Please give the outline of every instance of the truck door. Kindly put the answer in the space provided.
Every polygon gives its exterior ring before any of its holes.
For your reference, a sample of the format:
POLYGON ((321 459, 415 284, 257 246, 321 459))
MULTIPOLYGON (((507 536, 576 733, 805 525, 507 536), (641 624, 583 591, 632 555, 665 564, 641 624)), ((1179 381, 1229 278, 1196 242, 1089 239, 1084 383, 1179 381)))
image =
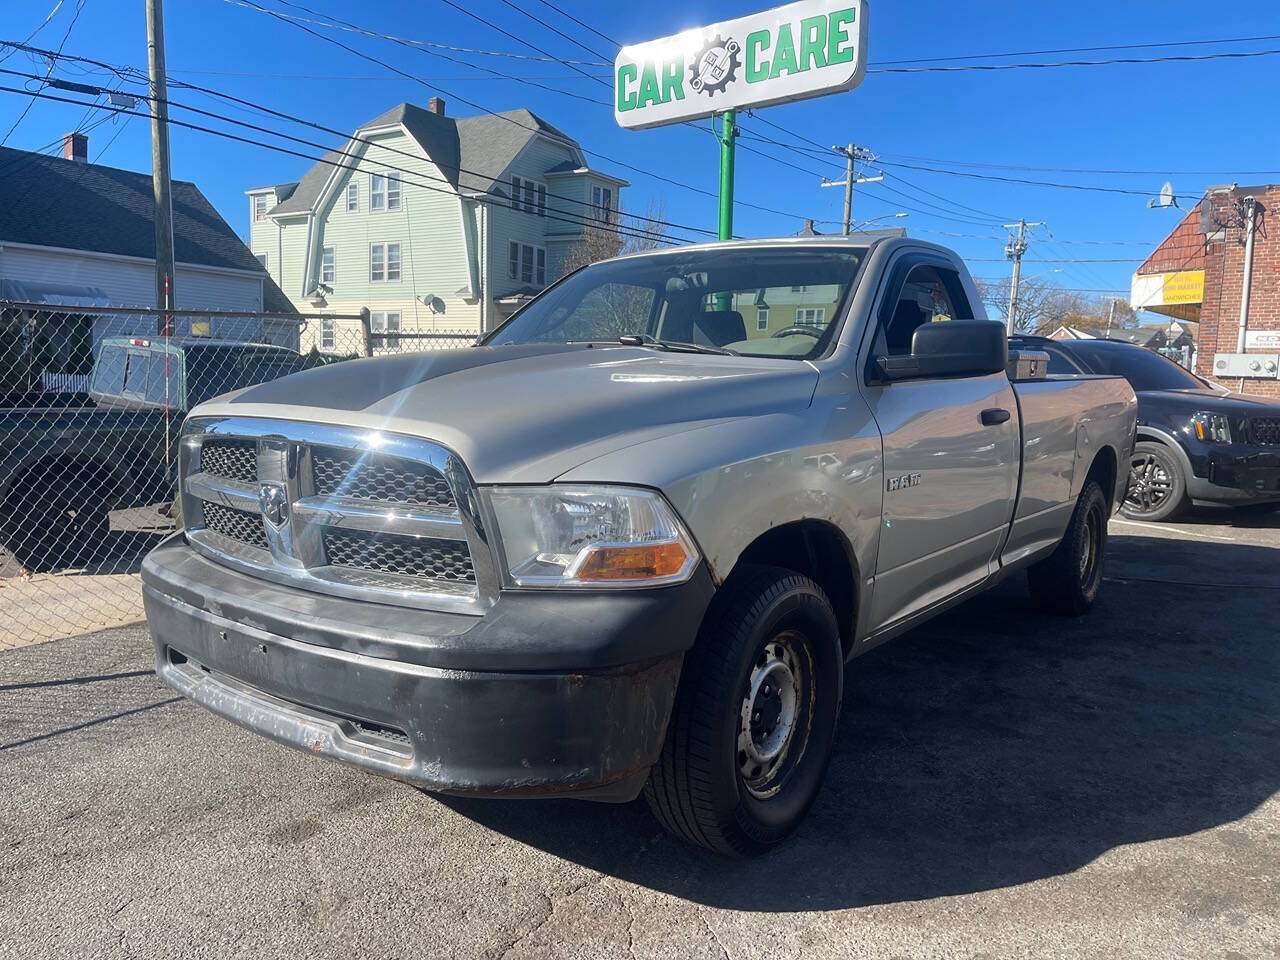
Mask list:
MULTIPOLYGON (((1005 373, 986 376, 875 382, 869 368, 864 393, 882 434, 884 473, 883 516, 872 601, 872 629, 888 626, 928 607, 983 579, 988 574, 1011 516, 1018 471, 1019 418, 1013 389, 1005 373)), ((885 297, 878 310, 868 360, 881 355, 909 355, 914 329, 925 323, 974 318, 973 311, 957 271, 943 258, 913 253, 901 259, 891 270, 885 297)))

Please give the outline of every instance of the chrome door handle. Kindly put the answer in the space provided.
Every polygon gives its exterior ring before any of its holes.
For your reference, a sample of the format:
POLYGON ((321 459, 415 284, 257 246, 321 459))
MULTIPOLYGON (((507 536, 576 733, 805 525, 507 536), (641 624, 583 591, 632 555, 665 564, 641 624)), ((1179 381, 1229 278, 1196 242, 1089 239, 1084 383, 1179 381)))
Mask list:
POLYGON ((1010 419, 1011 415, 1007 409, 1001 408, 990 408, 982 411, 980 416, 981 422, 984 426, 992 426, 1002 424, 1006 422, 1010 419))

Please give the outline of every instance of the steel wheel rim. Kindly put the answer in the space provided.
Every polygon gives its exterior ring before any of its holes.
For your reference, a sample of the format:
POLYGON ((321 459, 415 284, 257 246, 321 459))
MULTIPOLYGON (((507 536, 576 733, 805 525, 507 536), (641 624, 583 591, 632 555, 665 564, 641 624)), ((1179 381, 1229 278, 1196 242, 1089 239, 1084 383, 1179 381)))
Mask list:
POLYGON ((1093 572, 1096 567, 1101 539, 1101 520, 1096 509, 1090 509, 1086 517, 1082 532, 1079 550, 1078 567, 1079 578, 1081 584, 1087 586, 1092 578, 1093 572))
POLYGON ((1135 456, 1131 463, 1130 483, 1125 502, 1134 510, 1143 513, 1153 512, 1166 502, 1173 493, 1173 478, 1162 459, 1153 453, 1135 456))
POLYGON ((808 689, 810 676, 803 652, 803 637, 791 631, 779 634, 764 645, 752 667, 740 707, 737 743, 737 760, 744 787, 756 799, 766 799, 776 794, 802 754, 808 738, 812 698, 808 689))

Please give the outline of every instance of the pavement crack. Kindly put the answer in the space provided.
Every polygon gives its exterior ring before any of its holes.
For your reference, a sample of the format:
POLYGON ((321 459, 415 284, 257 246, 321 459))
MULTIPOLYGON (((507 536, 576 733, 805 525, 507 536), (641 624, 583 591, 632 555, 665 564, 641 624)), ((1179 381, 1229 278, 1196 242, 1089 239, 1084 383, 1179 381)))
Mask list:
POLYGON ((697 915, 713 941, 720 950, 724 960, 730 960, 730 955, 728 951, 709 922, 704 913, 700 912, 697 915))

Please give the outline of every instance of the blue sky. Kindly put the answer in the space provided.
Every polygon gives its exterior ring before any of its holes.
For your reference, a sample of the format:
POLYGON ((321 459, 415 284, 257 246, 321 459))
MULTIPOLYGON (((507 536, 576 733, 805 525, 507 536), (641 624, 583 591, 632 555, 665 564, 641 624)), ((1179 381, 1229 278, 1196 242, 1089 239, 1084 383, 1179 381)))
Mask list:
MULTIPOLYGON (((955 176, 955 171, 1156 193, 1166 178, 1192 203, 1207 184, 1280 181, 1280 131, 1274 113, 1280 55, 1243 60, 909 75, 871 73, 859 88, 841 95, 774 107, 742 122, 751 133, 800 147, 854 141, 881 154, 887 181, 860 187, 853 202, 856 221, 906 210, 908 232, 956 246, 977 276, 1008 276, 1001 220, 1046 220, 1053 235, 1033 242, 1027 259, 1125 260, 1121 262, 1028 263, 1023 269, 1071 288, 1128 291, 1131 271, 1181 216, 1176 210, 1148 210, 1144 196, 1003 183, 955 176), (912 169, 902 164, 949 169, 952 174, 912 169), (1056 168, 1142 172, 1099 174, 1056 168)), ((225 0, 168 0, 166 33, 170 74, 346 131, 404 99, 421 103, 439 91, 454 116, 478 112, 459 96, 493 110, 527 107, 578 138, 587 149, 714 193, 717 182, 717 145, 707 133, 682 127, 628 133, 616 127, 610 109, 376 39, 322 30, 425 81, 408 81, 291 26, 225 0)), ((973 3, 871 0, 870 63, 1082 47, 1280 35, 1280 7, 1272 0, 1244 0, 1210 7, 1201 2, 973 3)), ((475 48, 533 54, 517 37, 567 59, 598 59, 518 12, 525 9, 612 60, 614 47, 535 0, 470 0, 464 6, 498 26, 491 29, 442 2, 303 0, 306 5, 381 32, 475 48)), ((793 214, 784 217, 738 205, 734 230, 749 237, 795 233, 806 216, 833 221, 841 216, 841 190, 820 188, 818 174, 841 175, 839 166, 771 144, 743 141, 803 170, 739 151, 737 198, 793 214)), ((242 235, 248 227, 247 187, 299 178, 306 161, 174 128, 172 144, 173 176, 194 181, 242 235)), ((559 7, 623 43, 640 41, 761 9, 765 4, 658 0, 643 5, 556 0, 559 7)), ((146 67, 144 0, 85 0, 64 52, 146 67)), ((716 200, 592 156, 591 165, 631 180, 623 204, 638 212, 659 196, 672 222, 715 228, 716 200)), ((149 132, 144 119, 107 122, 91 132, 90 155, 111 166, 149 170, 149 132)), ((610 90, 560 64, 450 55, 607 103, 610 90)), ((38 101, 8 140, 11 146, 40 149, 83 120, 84 108, 38 101)), ((1256 43, 1010 58, 1006 62, 1179 54, 1280 48, 1280 39, 1256 43)), ((10 0, 0 21, 0 39, 22 39, 44 19, 57 0, 10 0)), ((58 15, 31 42, 56 48, 79 0, 64 0, 58 15)), ((173 89, 170 98, 248 119, 249 115, 195 93, 173 89)), ((28 99, 0 92, 0 123, 7 130, 28 99)), ((55 75, 88 83, 105 79, 60 68, 55 75)), ((20 53, 3 64, 10 69, 37 69, 20 53)), ((585 71, 608 80, 608 69, 584 66, 585 71)))

